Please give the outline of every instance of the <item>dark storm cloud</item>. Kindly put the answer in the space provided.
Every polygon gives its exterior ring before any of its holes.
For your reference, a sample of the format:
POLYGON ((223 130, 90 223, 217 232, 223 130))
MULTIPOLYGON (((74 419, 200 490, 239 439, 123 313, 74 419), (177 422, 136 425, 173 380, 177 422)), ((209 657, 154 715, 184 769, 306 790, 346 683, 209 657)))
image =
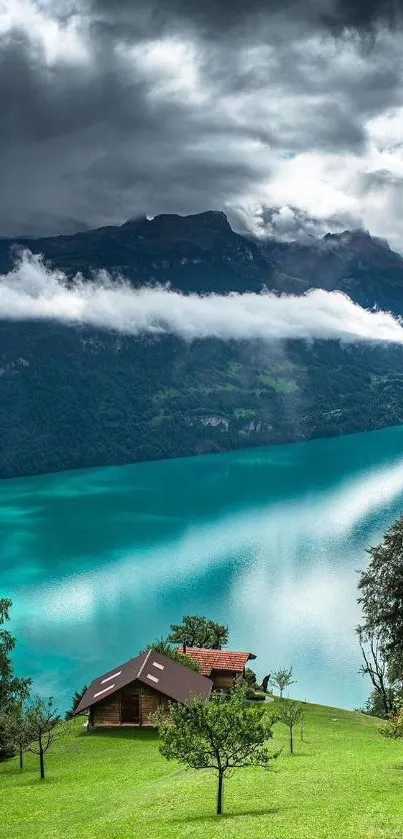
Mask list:
POLYGON ((113 4, 108 0, 92 0, 89 5, 98 22, 108 27, 110 32, 127 32, 127 27, 132 30, 141 31, 144 25, 156 31, 160 31, 171 25, 173 18, 176 22, 182 21, 184 25, 199 28, 205 33, 223 32, 240 27, 247 31, 253 29, 257 18, 260 24, 276 15, 283 16, 291 16, 312 26, 316 26, 336 32, 347 29, 363 32, 381 25, 392 27, 398 26, 402 22, 403 8, 403 0, 303 0, 221 0, 157 0, 150 0, 145 6, 147 11, 133 15, 133 3, 129 0, 114 0, 113 4))
POLYGON ((356 3, 340 0, 230 1, 140 0, 79 0, 74 4, 38 4, 31 0, 46 29, 47 13, 60 23, 59 48, 50 59, 39 30, 20 17, 0 37, 1 175, 0 235, 57 233, 120 221, 141 213, 190 212, 235 205, 241 195, 258 196, 275 171, 279 159, 308 151, 320 154, 364 154, 368 141, 366 120, 400 103, 402 74, 398 40, 373 42, 368 56, 354 37, 382 26, 398 25, 402 3, 356 3), (190 49, 179 56, 174 69, 149 57, 146 44, 159 36, 190 49), (64 49, 64 34, 70 24, 77 26, 84 56, 64 49), (352 30, 338 39, 324 33, 352 30))

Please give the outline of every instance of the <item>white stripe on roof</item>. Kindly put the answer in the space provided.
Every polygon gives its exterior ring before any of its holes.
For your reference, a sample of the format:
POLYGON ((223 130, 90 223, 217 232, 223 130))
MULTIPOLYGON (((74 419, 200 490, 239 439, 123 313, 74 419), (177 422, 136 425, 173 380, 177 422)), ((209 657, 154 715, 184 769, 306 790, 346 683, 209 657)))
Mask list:
POLYGON ((94 699, 102 694, 103 694, 108 691, 115 687, 115 685, 113 684, 108 686, 102 690, 94 694, 93 699, 94 699))
POLYGON ((153 660, 152 665, 161 670, 163 670, 165 666, 155 661, 154 662, 153 660))
POLYGON ((101 684, 104 684, 109 681, 115 678, 120 675, 122 671, 120 670, 111 675, 103 679, 102 678, 101 684))
POLYGON ((138 680, 139 679, 149 658, 151 654, 152 650, 148 650, 148 651, 143 663, 141 666, 137 675, 138 680))
POLYGON ((147 674, 146 677, 156 683, 158 683, 159 680, 160 679, 150 674, 147 674))

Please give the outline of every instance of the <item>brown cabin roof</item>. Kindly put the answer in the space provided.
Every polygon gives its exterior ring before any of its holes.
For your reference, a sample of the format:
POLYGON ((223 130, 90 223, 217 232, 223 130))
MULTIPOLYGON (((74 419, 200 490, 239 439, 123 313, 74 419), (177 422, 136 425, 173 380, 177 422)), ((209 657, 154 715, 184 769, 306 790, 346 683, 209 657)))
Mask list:
POLYGON ((160 692, 169 698, 181 702, 185 702, 193 696, 209 696, 212 689, 212 684, 211 680, 168 658, 150 650, 109 671, 92 682, 77 707, 75 714, 78 714, 108 697, 133 681, 138 680, 160 692))
POLYGON ((213 670, 242 673, 248 660, 257 658, 252 652, 238 652, 192 647, 186 647, 186 654, 199 664, 202 675, 209 677, 213 670))

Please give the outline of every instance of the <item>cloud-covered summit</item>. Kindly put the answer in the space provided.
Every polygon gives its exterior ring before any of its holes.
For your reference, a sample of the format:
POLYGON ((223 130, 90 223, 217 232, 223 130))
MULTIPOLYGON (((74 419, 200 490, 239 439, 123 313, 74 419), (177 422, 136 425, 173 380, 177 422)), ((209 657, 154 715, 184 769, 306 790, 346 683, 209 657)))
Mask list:
POLYGON ((269 206, 286 215, 290 207, 298 219, 316 219, 319 233, 343 228, 346 217, 391 241, 393 246, 403 251, 402 206, 403 155, 400 148, 403 119, 401 32, 403 2, 343 0, 291 0, 288 4, 275 0, 185 2, 181 0, 115 0, 79 0, 75 3, 0 0, 0 81, 2 184, 0 236, 45 235, 121 222, 137 214, 190 213, 223 208, 239 229, 266 233, 262 221, 269 206))

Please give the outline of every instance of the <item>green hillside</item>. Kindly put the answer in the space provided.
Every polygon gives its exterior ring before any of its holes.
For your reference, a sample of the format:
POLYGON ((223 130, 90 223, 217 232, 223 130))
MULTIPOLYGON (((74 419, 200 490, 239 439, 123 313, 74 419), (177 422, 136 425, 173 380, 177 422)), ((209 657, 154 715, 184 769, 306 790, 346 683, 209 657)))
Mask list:
POLYGON ((297 734, 295 757, 288 756, 286 730, 279 723, 275 727, 275 745, 282 744, 284 749, 273 770, 254 769, 240 770, 227 783, 224 796, 225 815, 219 819, 214 815, 215 779, 210 771, 191 771, 166 762, 159 754, 157 734, 151 730, 127 730, 95 732, 87 736, 82 717, 70 724, 47 758, 47 781, 40 782, 34 755, 27 756, 25 769, 21 774, 15 759, 0 765, 0 787, 3 804, 0 834, 8 839, 60 839, 139 839, 143 837, 154 839, 270 839, 401 839, 403 810, 403 743, 386 741, 378 733, 378 721, 357 713, 306 704, 304 743, 297 734))

